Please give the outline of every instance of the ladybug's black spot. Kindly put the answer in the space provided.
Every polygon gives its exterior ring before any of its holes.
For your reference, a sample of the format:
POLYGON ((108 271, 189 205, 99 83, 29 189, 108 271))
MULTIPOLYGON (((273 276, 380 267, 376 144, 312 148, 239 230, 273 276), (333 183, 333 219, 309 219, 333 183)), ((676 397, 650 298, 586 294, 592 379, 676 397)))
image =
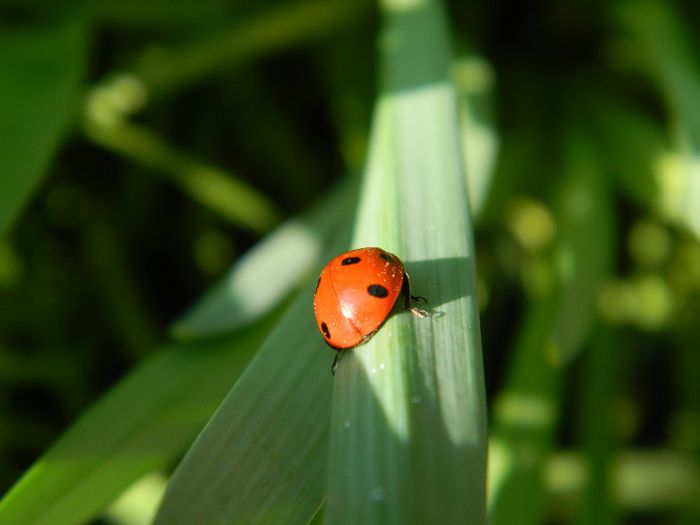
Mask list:
POLYGON ((315 294, 318 290, 321 280, 320 276, 319 278, 316 285, 315 292, 315 294))
POLYGON ((380 298, 384 298, 388 296, 388 292, 387 288, 379 284, 373 284, 368 286, 367 290, 370 295, 380 298))
POLYGON ((356 264, 360 262, 360 257, 348 257, 344 259, 343 259, 341 263, 342 266, 356 264))
POLYGON ((389 254, 385 252, 381 252, 380 257, 387 261, 387 262, 392 263, 394 262, 394 259, 389 254))
POLYGON ((321 323, 321 328, 324 335, 327 339, 331 339, 331 335, 328 329, 328 327, 326 323, 324 322, 321 323))

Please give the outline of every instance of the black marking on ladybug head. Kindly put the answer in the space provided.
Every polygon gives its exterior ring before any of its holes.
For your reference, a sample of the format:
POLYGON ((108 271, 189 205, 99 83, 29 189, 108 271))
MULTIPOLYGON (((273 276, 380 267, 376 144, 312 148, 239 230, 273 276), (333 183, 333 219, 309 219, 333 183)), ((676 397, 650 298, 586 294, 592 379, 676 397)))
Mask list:
POLYGON ((321 325, 321 329, 324 335, 327 339, 328 339, 332 338, 327 325, 325 322, 322 322, 321 325))
POLYGON ((388 262, 393 264, 394 260, 389 254, 385 252, 381 252, 379 256, 388 262))
POLYGON ((345 266, 346 265, 350 265, 359 263, 362 259, 359 257, 347 257, 342 260, 341 265, 345 266))
POLYGON ((387 288, 379 284, 373 284, 368 286, 367 290, 370 295, 380 298, 384 298, 388 296, 388 292, 387 288))

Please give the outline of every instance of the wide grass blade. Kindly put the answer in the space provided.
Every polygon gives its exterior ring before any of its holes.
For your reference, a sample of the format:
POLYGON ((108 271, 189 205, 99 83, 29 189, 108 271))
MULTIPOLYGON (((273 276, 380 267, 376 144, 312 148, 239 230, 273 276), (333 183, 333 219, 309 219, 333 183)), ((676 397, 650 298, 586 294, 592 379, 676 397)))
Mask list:
MULTIPOLYGON (((332 352, 328 350, 313 321, 312 299, 315 281, 311 281, 304 291, 295 299, 243 375, 235 385, 176 470, 156 519, 160 524, 221 523, 265 523, 306 524, 315 514, 322 503, 329 432, 332 352)), ((349 230, 344 227, 328 233, 332 241, 320 258, 325 261, 348 244, 349 230)), ((347 223, 348 205, 337 205, 326 209, 325 221, 334 224, 347 223)))
POLYGON ((83 11, 72 10, 50 22, 26 25, 16 30, 5 24, 0 35, 0 150, 0 234, 4 234, 37 186, 70 123, 71 112, 76 101, 86 55, 88 26, 83 11))
MULTIPOLYGON (((330 373, 331 353, 318 333, 312 315, 313 287, 311 283, 294 302, 196 441, 173 475, 155 523, 171 525, 199 523, 214 524, 236 524, 264 523, 307 524, 322 504, 329 429, 332 377, 330 373)), ((343 245, 348 236, 341 236, 343 245)))
POLYGON ((352 246, 380 246, 401 256, 411 276, 412 293, 426 296, 433 318, 418 319, 403 311, 391 317, 371 341, 349 352, 340 364, 334 384, 327 508, 327 523, 341 523, 480 523, 484 521, 485 487, 486 419, 478 312, 475 295, 474 254, 466 182, 463 169, 456 94, 450 80, 448 38, 440 2, 429 1, 383 2, 386 26, 381 46, 385 81, 375 116, 368 164, 352 246))

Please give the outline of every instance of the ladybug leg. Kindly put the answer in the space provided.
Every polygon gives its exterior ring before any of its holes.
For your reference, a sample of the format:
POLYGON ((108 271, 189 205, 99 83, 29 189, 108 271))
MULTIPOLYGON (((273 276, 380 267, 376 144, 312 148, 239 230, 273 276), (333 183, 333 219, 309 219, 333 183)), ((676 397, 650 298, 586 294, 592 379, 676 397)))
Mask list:
POLYGON ((333 377, 335 375, 335 371, 342 357, 343 353, 343 351, 337 350, 336 355, 332 363, 331 368, 332 373, 333 377))
POLYGON ((410 292, 410 284, 408 275, 405 271, 403 275, 402 292, 404 296, 404 308, 408 310, 418 317, 422 318, 431 317, 431 314, 425 310, 416 307, 412 305, 412 301, 419 302, 423 302, 427 303, 427 299, 421 296, 412 296, 410 292))
POLYGON ((404 298, 404 308, 408 310, 411 308, 411 303, 412 297, 410 293, 410 285, 408 273, 404 272, 403 277, 401 293, 403 294, 404 298))

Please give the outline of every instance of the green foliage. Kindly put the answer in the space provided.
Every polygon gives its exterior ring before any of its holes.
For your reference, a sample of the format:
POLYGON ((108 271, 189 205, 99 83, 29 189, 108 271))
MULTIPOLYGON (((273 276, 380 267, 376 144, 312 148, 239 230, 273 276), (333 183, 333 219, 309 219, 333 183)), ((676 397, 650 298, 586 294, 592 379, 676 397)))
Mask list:
POLYGON ((0 525, 32 524, 349 523, 697 523, 700 518, 700 233, 699 119, 700 51, 694 37, 700 9, 686 0, 526 6, 411 0, 356 1, 335 0, 54 2, 13 0, 0 8, 0 525), (329 372, 333 354, 316 330, 311 302, 318 272, 330 258, 350 247, 374 245, 396 252, 406 264, 414 294, 426 296, 432 317, 421 320, 398 308, 368 342, 345 353, 334 378, 329 372))
POLYGON ((270 322, 219 340, 189 344, 174 345, 164 349, 127 377, 79 419, 63 437, 32 467, 4 500, 0 509, 0 523, 80 523, 92 517, 136 479, 156 469, 163 468, 186 449, 211 415, 230 385, 240 374, 269 328, 270 322))
POLYGON ((344 358, 334 384, 327 500, 327 520, 332 523, 480 523, 485 518, 486 441, 485 406, 472 233, 466 184, 462 166, 456 94, 450 78, 448 42, 440 7, 431 2, 384 2, 386 22, 382 52, 386 66, 382 91, 375 113, 368 162, 353 235, 353 246, 382 246, 404 257, 414 293, 427 293, 434 318, 422 319, 400 314, 388 320, 376 336, 344 358))
POLYGON ((84 11, 72 9, 60 16, 15 28, 5 24, 0 35, 0 111, 0 145, 2 152, 0 159, 0 234, 4 234, 38 185, 67 130, 78 99, 78 92, 85 64, 89 30, 84 11))

